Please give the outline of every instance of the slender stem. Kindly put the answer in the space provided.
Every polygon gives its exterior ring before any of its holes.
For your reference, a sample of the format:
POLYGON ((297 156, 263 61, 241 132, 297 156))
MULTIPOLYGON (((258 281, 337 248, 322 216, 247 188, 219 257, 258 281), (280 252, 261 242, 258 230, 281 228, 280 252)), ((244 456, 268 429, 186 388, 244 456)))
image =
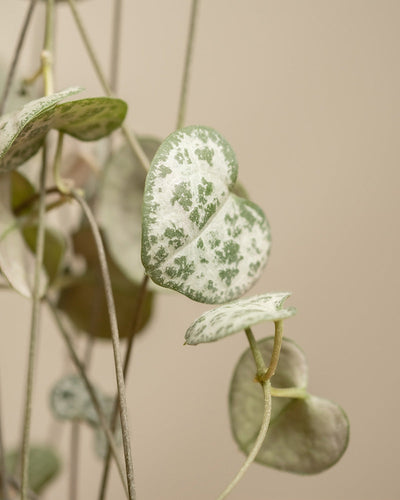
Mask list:
POLYGON ((265 439, 269 426, 271 415, 271 400, 270 381, 265 382, 261 382, 264 396, 264 412, 260 430, 253 447, 241 468, 235 477, 232 481, 218 498, 217 500, 223 500, 228 495, 241 479, 256 457, 265 439))
POLYGON ((44 93, 46 97, 54 92, 53 69, 53 48, 54 26, 54 4, 55 0, 47 0, 46 11, 46 19, 44 41, 44 47, 41 54, 43 75, 44 79, 44 93))
MULTIPOLYGON (((2 500, 9 500, 9 497, 7 483, 7 471, 5 461, 5 452, 3 438, 3 429, 2 422, 1 407, 0 403, 0 472, 1 496, 2 500)), ((0 399, 1 404, 1 397, 0 399)), ((0 395, 1 396, 1 392, 0 395)))
MULTIPOLYGON (((137 300, 135 304, 128 342, 125 354, 123 372, 125 380, 128 372, 135 333, 138 331, 142 316, 148 282, 148 277, 146 274, 142 281, 137 300)), ((104 500, 109 475, 110 461, 110 450, 108 447, 104 464, 103 473, 99 496, 99 500, 104 500)), ((115 430, 117 415, 118 417, 118 399, 116 395, 114 401, 111 422, 111 428, 113 432, 115 430)))
MULTIPOLYGON (((39 199, 40 196, 39 193, 34 193, 31 197, 27 199, 19 205, 13 210, 14 215, 20 215, 24 210, 28 208, 39 199)), ((50 194, 59 193, 60 193, 58 187, 53 186, 55 187, 46 188, 46 195, 50 194)))
POLYGON ((6 81, 0 103, 0 117, 4 112, 5 106, 9 93, 15 73, 16 68, 22 49, 23 44, 25 39, 28 28, 31 21, 34 8, 38 0, 31 0, 25 17, 24 22, 22 27, 14 54, 10 69, 8 73, 6 81))
POLYGON ((135 489, 133 465, 129 433, 128 416, 126 398, 126 392, 123 371, 120 348, 118 328, 114 301, 111 284, 104 247, 98 227, 91 211, 84 199, 78 193, 74 192, 73 197, 80 205, 88 220, 96 244, 105 291, 107 306, 109 317, 114 357, 120 411, 121 427, 127 477, 129 495, 129 499, 132 500, 136 498, 135 489))
POLYGON ((69 481, 69 500, 77 500, 78 494, 78 487, 79 461, 79 451, 80 435, 81 425, 79 421, 75 421, 71 423, 70 452, 70 466, 69 470, 70 474, 69 481))
MULTIPOLYGON (((21 485, 19 481, 16 478, 12 477, 8 477, 8 483, 14 491, 20 492, 21 490, 21 485)), ((34 491, 28 490, 28 499, 31 500, 38 500, 38 496, 33 492, 34 491)))
POLYGON ((121 28, 122 24, 122 0, 115 0, 114 3, 113 21, 112 34, 111 52, 110 71, 110 87, 113 92, 116 92, 118 83, 118 75, 120 55, 121 28))
POLYGON ((308 394, 306 389, 298 387, 282 388, 271 387, 271 397, 294 398, 303 399, 307 398, 308 394))
POLYGON ((73 344, 72 338, 65 328, 61 320, 58 312, 55 306, 48 299, 46 304, 48 304, 56 322, 60 332, 66 343, 70 356, 73 362, 80 374, 90 395, 91 400, 99 418, 100 424, 106 436, 112 451, 113 456, 116 462, 118 470, 128 498, 129 498, 122 466, 120 463, 117 447, 112 433, 110 429, 105 415, 101 407, 96 394, 90 381, 86 373, 85 367, 79 359, 73 344))
POLYGON ((275 332, 273 349, 269 366, 267 372, 262 376, 262 380, 265 381, 269 380, 274 374, 276 370, 278 364, 280 353, 283 337, 283 320, 275 321, 275 332))
POLYGON ((189 78, 190 68, 192 59, 193 45, 194 36, 195 32, 198 8, 198 0, 192 0, 192 4, 191 8, 190 19, 189 31, 187 40, 186 53, 180 93, 179 108, 176 128, 178 129, 182 127, 184 123, 187 97, 187 93, 189 78))
MULTIPOLYGON (((101 68, 88 37, 79 14, 76 7, 75 0, 68 0, 74 19, 83 42, 93 65, 98 78, 105 94, 112 97, 112 92, 104 73, 101 68)), ((149 162, 143 150, 134 134, 131 134, 125 125, 121 125, 121 129, 126 139, 129 146, 134 154, 139 158, 140 162, 145 170, 149 170, 149 162)))
POLYGON ((24 421, 21 454, 21 496, 22 500, 27 500, 28 484, 29 446, 31 423, 32 403, 32 399, 37 338, 39 330, 40 316, 40 280, 44 251, 44 238, 45 234, 44 227, 45 205, 45 186, 47 159, 47 151, 46 144, 43 145, 43 160, 40 178, 40 188, 38 232, 36 248, 33 297, 32 306, 31 318, 30 341, 28 359, 28 366, 26 382, 24 421))
POLYGON ((257 380, 260 380, 267 371, 263 358, 253 334, 252 330, 248 326, 245 330, 246 335, 249 342, 252 353, 256 364, 257 372, 257 380))

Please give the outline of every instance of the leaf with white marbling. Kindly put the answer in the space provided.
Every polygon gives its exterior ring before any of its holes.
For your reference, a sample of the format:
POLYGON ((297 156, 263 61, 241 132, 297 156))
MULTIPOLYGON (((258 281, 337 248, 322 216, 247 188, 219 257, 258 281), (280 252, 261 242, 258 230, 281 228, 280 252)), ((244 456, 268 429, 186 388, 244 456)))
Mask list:
POLYGON ((293 316, 296 312, 295 308, 291 307, 286 309, 282 307, 283 303, 290 295, 290 293, 270 293, 244 299, 240 299, 218 307, 201 315, 188 329, 185 335, 185 343, 191 345, 196 345, 200 343, 212 342, 245 329, 252 326, 265 321, 275 321, 285 319, 293 316))
MULTIPOLYGON (((346 414, 338 405, 330 401, 307 394, 305 398, 289 398, 273 397, 271 420, 266 438, 256 458, 259 463, 282 470, 302 474, 316 474, 332 466, 341 458, 347 447, 349 436, 349 424, 346 414)), ((252 448, 259 431, 263 414, 263 394, 260 386, 254 382, 256 368, 250 348, 241 357, 235 369, 230 388, 229 403, 231 426, 234 438, 243 452, 247 455, 252 448)), ((303 352, 292 341, 284 340, 282 346, 278 367, 271 380, 272 386, 280 388, 307 388, 307 365, 303 352)), ((270 360, 274 341, 272 337, 257 342, 265 360, 270 360)))
POLYGON ((142 261, 148 274, 155 283, 182 293, 194 300, 207 303, 222 303, 236 299, 247 291, 259 276, 266 263, 270 247, 270 231, 265 215, 257 205, 232 193, 239 170, 235 155, 227 141, 216 131, 208 127, 190 126, 173 133, 162 143, 153 160, 146 181, 143 208, 142 239, 142 261))

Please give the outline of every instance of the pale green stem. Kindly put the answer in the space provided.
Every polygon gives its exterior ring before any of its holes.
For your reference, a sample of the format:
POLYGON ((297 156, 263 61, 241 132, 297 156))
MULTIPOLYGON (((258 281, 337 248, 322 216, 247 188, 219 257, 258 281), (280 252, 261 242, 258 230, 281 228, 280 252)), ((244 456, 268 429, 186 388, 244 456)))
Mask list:
POLYGON ((122 18, 122 0, 115 0, 114 3, 113 21, 112 30, 111 56, 110 65, 110 87, 112 92, 116 92, 118 83, 119 62, 120 56, 120 49, 122 18))
MULTIPOLYGON (((2 409, 1 402, 1 397, 0 398, 0 479, 1 487, 0 489, 2 497, 1 496, 2 500, 9 500, 8 488, 7 479, 7 471, 5 461, 5 451, 3 439, 3 431, 2 420, 1 409, 2 409)), ((0 395, 1 396, 1 391, 0 395)))
POLYGON ((80 432, 80 421, 75 421, 71 423, 70 432, 71 430, 70 445, 70 460, 69 483, 69 500, 77 500, 78 496, 78 489, 79 461, 79 454, 80 432))
POLYGON ((103 243, 97 224, 89 207, 80 194, 75 192, 71 195, 80 205, 85 214, 91 228, 96 245, 104 286, 109 317, 116 375, 120 412, 121 426, 127 477, 129 495, 129 499, 132 500, 136 499, 133 465, 130 441, 126 397, 126 392, 123 371, 120 349, 119 337, 114 300, 112 292, 111 282, 103 243))
POLYGON ((245 331, 256 366, 257 370, 257 379, 261 379, 261 377, 265 374, 267 370, 261 353, 259 349, 256 341, 250 327, 247 327, 245 331))
POLYGON ((265 439, 269 426, 271 415, 271 394, 270 390, 271 386, 269 381, 259 383, 262 387, 264 396, 264 412, 260 430, 253 447, 241 468, 235 477, 232 481, 218 498, 217 500, 223 500, 232 490, 236 486, 243 476, 256 457, 265 439))
POLYGON ((20 34, 17 45, 10 68, 8 73, 0 103, 0 116, 3 115, 6 103, 15 73, 16 68, 21 52, 28 28, 31 21, 34 8, 38 0, 31 0, 27 12, 20 34))
POLYGON ((275 321, 275 332, 273 349, 269 366, 267 372, 262 376, 261 380, 265 381, 270 380, 275 373, 278 364, 280 353, 283 337, 283 320, 275 321))
POLYGON ((44 41, 44 47, 41 54, 43 76, 44 78, 44 95, 46 96, 50 95, 54 92, 53 69, 53 42, 54 32, 54 4, 55 0, 47 0, 45 32, 44 41))
POLYGON ((292 398, 303 399, 307 398, 308 394, 305 388, 289 387, 291 388, 281 388, 271 387, 271 396, 273 397, 292 398))
POLYGON ((86 373, 85 366, 81 363, 74 347, 72 339, 69 333, 64 326, 62 322, 56 307, 47 299, 48 304, 56 322, 60 332, 63 337, 68 349, 68 351, 73 362, 84 382, 89 394, 94 407, 99 419, 100 424, 106 436, 114 458, 127 496, 129 498, 127 487, 125 482, 125 478, 122 466, 119 459, 118 449, 115 443, 114 437, 111 431, 106 417, 102 409, 92 385, 86 373))
POLYGON ((193 43, 195 32, 199 0, 192 0, 190 19, 189 31, 187 41, 184 69, 182 79, 180 97, 179 102, 177 124, 176 128, 178 129, 184 126, 186 107, 187 97, 187 93, 193 48, 193 43))
MULTIPOLYGON (((126 378, 129 367, 135 334, 139 328, 140 322, 142 318, 143 307, 145 300, 149 276, 145 275, 142 281, 137 300, 134 307, 132 324, 130 329, 128 341, 125 354, 123 372, 125 380, 126 378)), ((108 448, 104 464, 102 480, 100 489, 99 500, 104 500, 109 475, 110 463, 110 449, 108 448)), ((111 428, 113 432, 115 430, 117 415, 118 417, 118 398, 116 395, 114 402, 111 420, 111 428)))
POLYGON ((43 145, 43 162, 40 177, 40 187, 38 232, 37 237, 34 277, 34 283, 32 307, 31 318, 30 339, 28 359, 28 366, 26 382, 24 421, 21 454, 21 496, 22 500, 26 500, 28 491, 29 444, 30 438, 33 388, 37 338, 39 329, 40 317, 40 280, 44 251, 44 237, 45 233, 44 228, 45 204, 45 186, 47 158, 46 148, 46 144, 43 145))
MULTIPOLYGON (((88 37, 79 14, 76 7, 75 0, 68 0, 74 19, 81 37, 102 87, 106 95, 112 96, 112 92, 104 73, 101 68, 88 37)), ((121 129, 133 154, 137 156, 144 169, 147 171, 149 170, 149 162, 135 135, 130 133, 126 126, 122 124, 121 129)))

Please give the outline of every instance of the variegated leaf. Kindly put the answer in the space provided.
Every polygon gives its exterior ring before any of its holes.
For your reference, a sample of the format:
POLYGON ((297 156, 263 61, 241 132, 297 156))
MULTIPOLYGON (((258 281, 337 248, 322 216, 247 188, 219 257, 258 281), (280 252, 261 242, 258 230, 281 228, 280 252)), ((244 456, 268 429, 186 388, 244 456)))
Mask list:
POLYGON ((81 90, 77 88, 73 88, 30 102, 17 112, 3 116, 0 122, 0 171, 9 171, 21 165, 37 152, 41 146, 46 135, 50 129, 57 129, 84 141, 97 140, 107 135, 121 125, 126 115, 127 107, 123 100, 106 97, 92 98, 73 101, 62 104, 57 104, 63 99, 81 90))
POLYGON ((75 87, 29 102, 18 111, 2 116, 0 120, 0 171, 8 171, 17 167, 26 161, 38 151, 42 144, 45 136, 50 129, 57 103, 69 96, 81 91, 82 89, 75 87))
POLYGON ((294 315, 297 311, 292 306, 286 309, 282 308, 282 304, 290 295, 290 293, 270 293, 244 299, 240 299, 218 307, 201 315, 188 329, 185 335, 185 343, 191 345, 196 345, 200 343, 212 342, 245 329, 252 326, 265 321, 275 321, 287 318, 294 315))
MULTIPOLYGON (((349 425, 347 417, 343 410, 336 404, 324 399, 306 394, 304 398, 288 398, 274 397, 272 401, 272 414, 267 436, 255 460, 259 463, 282 470, 302 474, 313 474, 321 472, 335 464, 341 457, 346 449, 349 437, 349 425)), ((252 448, 260 428, 263 412, 263 395, 260 385, 253 382, 256 369, 250 348, 241 357, 235 369, 230 388, 229 402, 232 433, 241 450, 247 455, 252 448)), ((307 382, 307 364, 303 353, 292 341, 284 340, 283 342, 277 370, 271 381, 274 387, 285 388, 297 387, 305 389, 307 382)), ((258 341, 258 346, 266 361, 270 358, 273 347, 273 337, 258 341)))
MULTIPOLYGON (((130 148, 125 144, 112 155, 107 166, 102 190, 99 197, 97 214, 99 222, 106 238, 108 248, 114 261, 128 278, 138 283, 143 279, 144 271, 140 256, 141 242, 141 225, 143 194, 145 182, 145 172, 137 157, 133 155, 130 148)), ((148 137, 140 138, 140 143, 150 161, 161 143, 158 139, 148 137)))
POLYGON ((190 126, 172 133, 161 145, 154 158, 146 180, 143 208, 142 241, 142 261, 148 274, 155 283, 182 293, 194 300, 207 303, 223 303, 237 298, 248 290, 261 273, 266 263, 270 247, 270 231, 265 215, 257 205, 232 193, 237 177, 238 167, 235 155, 227 141, 213 129, 200 126, 190 126))

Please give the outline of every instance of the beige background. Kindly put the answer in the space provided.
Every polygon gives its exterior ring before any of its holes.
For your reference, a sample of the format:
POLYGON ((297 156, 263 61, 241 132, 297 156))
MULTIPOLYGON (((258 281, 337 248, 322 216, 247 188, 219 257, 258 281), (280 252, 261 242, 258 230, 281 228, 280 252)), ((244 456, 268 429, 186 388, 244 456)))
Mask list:
MULTIPOLYGON (((352 425, 350 447, 341 461, 330 470, 314 477, 297 477, 254 465, 230 497, 234 500, 395 500, 400 498, 398 413, 399 403, 398 261, 400 250, 398 215, 399 170, 400 2, 385 0, 289 0, 277 2, 256 0, 202 0, 201 5, 186 123, 206 124, 217 128, 233 145, 241 166, 241 177, 254 200, 264 208, 272 227, 273 248, 269 265, 252 292, 292 290, 291 304, 298 307, 298 315, 286 323, 286 333, 305 349, 310 365, 310 391, 339 402, 346 409, 352 425)), ((227 395, 231 371, 247 342, 240 334, 210 346, 182 347, 184 332, 193 319, 207 308, 180 296, 160 296, 152 326, 137 342, 128 387, 138 500, 215 499, 239 468, 244 458, 231 438, 227 410, 227 395)), ((125 2, 120 94, 131 105, 127 121, 136 131, 166 137, 175 124, 189 8, 188 0, 149 0, 140 2, 125 2)), ((3 418, 8 446, 18 441, 30 308, 27 300, 3 292, 1 299, 2 330, 0 348, 3 418)), ((57 55, 57 90, 73 84, 87 87, 89 96, 102 94, 74 27, 67 5, 59 8, 57 55)), ((44 315, 35 393, 33 438, 46 440, 49 436, 46 394, 52 383, 63 371, 62 345, 48 315, 44 315)), ((87 1, 79 6, 104 67, 108 66, 111 1, 87 1)), ((27 2, 12 0, 0 0, 0 46, 3 59, 9 61, 27 2)), ((80 499, 96 499, 100 465, 91 453, 91 434, 85 434, 80 499)), ((93 377, 109 390, 114 386, 112 359, 108 344, 96 347, 93 377)), ((31 36, 20 68, 34 70, 39 44, 31 36)), ((46 498, 65 499, 66 474, 48 492, 46 498)), ((67 453, 69 428, 54 427, 52 436, 67 453)), ((37 10, 32 35, 41 31, 42 5, 37 10)), ((118 482, 114 477, 112 498, 123 498, 118 482)), ((256 329, 259 336, 271 333, 270 325, 256 329)))

